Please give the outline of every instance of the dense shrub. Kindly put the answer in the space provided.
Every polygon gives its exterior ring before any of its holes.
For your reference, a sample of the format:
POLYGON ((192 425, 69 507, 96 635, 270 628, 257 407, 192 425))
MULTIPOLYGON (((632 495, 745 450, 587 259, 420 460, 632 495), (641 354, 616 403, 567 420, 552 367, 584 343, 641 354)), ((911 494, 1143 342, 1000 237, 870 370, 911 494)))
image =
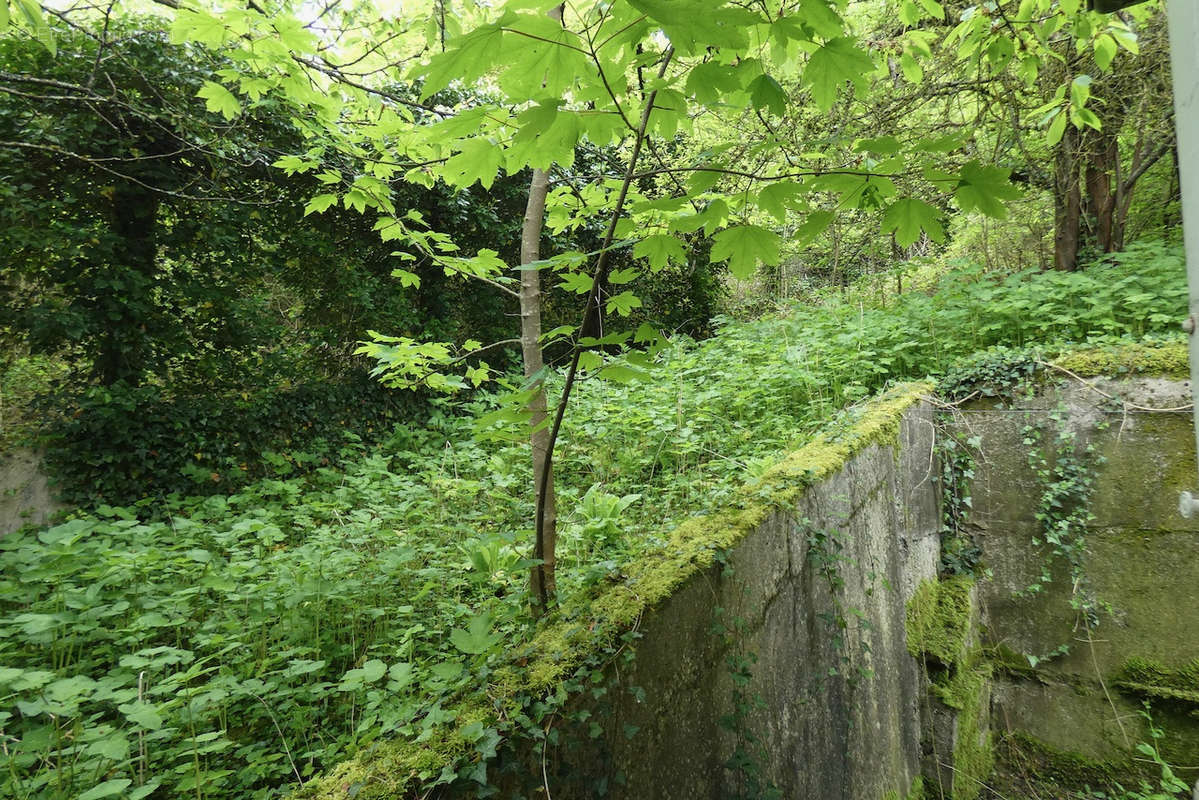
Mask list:
MULTIPOLYGON (((470 436, 471 417, 490 408, 485 398, 451 412, 438 400, 425 427, 402 427, 380 448, 344 444, 345 470, 320 467, 309 475, 263 480, 226 497, 160 500, 151 509, 100 507, 54 529, 23 531, 0 540, 0 795, 29 798, 266 798, 384 735, 417 739, 440 722, 455 720, 462 693, 485 692, 492 672, 529 634, 523 613, 524 553, 532 511, 528 454, 522 445, 485 446, 470 436)), ((886 308, 832 299, 778 318, 725 326, 721 334, 699 346, 681 341, 664 353, 652 381, 622 386, 587 380, 571 410, 560 455, 560 587, 567 601, 620 576, 622 564, 657 546, 678 519, 726 503, 734 491, 838 410, 894 379, 943 372, 963 356, 987 346, 1154 336, 1172 331, 1185 308, 1185 278, 1177 249, 1146 245, 1084 273, 999 275, 968 267, 946 274, 937 293, 909 293, 886 308)))
POLYGON ((416 394, 390 391, 361 374, 339 382, 310 383, 236 394, 230 393, 172 395, 159 386, 129 387, 123 384, 89 389, 71 405, 77 412, 54 425, 46 446, 46 466, 64 502, 87 506, 105 503, 121 505, 168 494, 201 495, 224 493, 264 476, 284 477, 330 463, 347 439, 377 441, 398 424, 423 417, 425 401, 416 394))

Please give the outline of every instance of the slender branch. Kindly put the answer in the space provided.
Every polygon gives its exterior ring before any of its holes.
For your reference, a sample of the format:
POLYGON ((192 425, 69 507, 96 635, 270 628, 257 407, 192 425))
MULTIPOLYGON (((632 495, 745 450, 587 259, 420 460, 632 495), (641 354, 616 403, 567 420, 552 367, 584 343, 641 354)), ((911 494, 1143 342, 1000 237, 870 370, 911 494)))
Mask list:
MULTIPOLYGON (((575 383, 581 354, 585 348, 583 343, 587 337, 599 334, 599 323, 602 313, 602 288, 606 278, 616 228, 622 216, 629 189, 636 175, 636 167, 654 106, 657 93, 656 89, 651 92, 646 100, 628 164, 593 273, 592 289, 589 293, 579 337, 574 346, 571 360, 548 440, 537 497, 535 524, 535 542, 540 544, 543 534, 549 476, 552 470, 554 452, 566 408, 575 383)), ((664 75, 674 54, 672 46, 665 51, 658 77, 664 75)))
POLYGON ((55 146, 31 143, 0 140, 0 148, 24 149, 48 152, 74 159, 97 168, 118 178, 159 194, 190 201, 211 202, 228 202, 240 205, 255 206, 273 205, 281 201, 254 201, 228 196, 208 196, 194 195, 154 186, 126 173, 121 172, 108 166, 104 162, 114 160, 106 158, 94 158, 55 146))
POLYGON ((511 28, 500 28, 501 31, 518 35, 530 39, 572 50, 584 55, 588 55, 587 51, 580 47, 563 42, 556 41, 530 33, 511 28))

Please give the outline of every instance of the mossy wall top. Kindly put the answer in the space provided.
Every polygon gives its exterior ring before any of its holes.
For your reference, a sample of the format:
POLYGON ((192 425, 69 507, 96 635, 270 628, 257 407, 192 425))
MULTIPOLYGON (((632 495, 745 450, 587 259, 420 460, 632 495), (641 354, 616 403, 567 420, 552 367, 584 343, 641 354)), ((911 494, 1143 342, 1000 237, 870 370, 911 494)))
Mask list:
MULTIPOLYGON (((906 791, 918 773, 918 731, 894 725, 905 701, 915 702, 916 672, 903 641, 903 604, 921 579, 935 573, 937 504, 931 481, 923 481, 932 444, 930 407, 919 402, 930 386, 910 383, 881 395, 747 486, 740 501, 717 516, 695 519, 675 530, 668 547, 626 568, 626 579, 581 607, 568 608, 496 673, 486 695, 464 700, 455 724, 436 727, 425 741, 385 741, 306 785, 299 797, 322 798, 424 797, 439 777, 479 771, 478 730, 492 727, 511 740, 522 739, 519 721, 535 698, 556 693, 622 643, 621 635, 639 626, 644 634, 634 662, 615 679, 635 701, 614 703, 585 759, 606 764, 606 774, 588 780, 608 782, 610 796, 725 797, 732 779, 722 765, 736 747, 736 735, 719 723, 733 704, 733 683, 726 659, 737 653, 758 659, 752 683, 758 693, 774 694, 770 716, 751 711, 743 722, 761 727, 777 782, 813 781, 821 773, 846 787, 819 786, 823 795, 875 799, 889 789, 906 791), (814 530, 823 531, 830 550, 826 567, 845 572, 840 593, 854 596, 856 607, 833 597, 829 582, 809 555, 814 530), (888 765, 862 776, 851 791, 847 773, 850 738, 860 750, 868 739, 881 749, 854 763, 888 765), (819 724, 840 733, 840 740, 818 735, 810 720, 799 725, 798 705, 822 697, 833 703, 819 724), (845 621, 861 613, 873 621, 869 626, 849 622, 840 636, 819 622, 831 613, 845 621), (737 635, 728 641, 712 634, 717 606, 737 635), (663 786, 691 782, 693 794, 655 794, 648 782, 663 786), (781 707, 796 708, 795 720, 781 720, 773 713, 781 707), (866 730, 887 731, 883 739, 863 737, 866 730), (822 759, 836 761, 823 771, 815 766, 822 759), (886 723, 869 715, 886 712, 886 723)), ((529 749, 512 740, 486 767, 490 783, 506 785, 499 772, 529 749)), ((549 772, 569 773, 568 753, 551 753, 549 772)), ((469 781, 436 790, 446 794, 471 794, 469 781)), ((554 797, 586 796, 559 785, 554 797)))

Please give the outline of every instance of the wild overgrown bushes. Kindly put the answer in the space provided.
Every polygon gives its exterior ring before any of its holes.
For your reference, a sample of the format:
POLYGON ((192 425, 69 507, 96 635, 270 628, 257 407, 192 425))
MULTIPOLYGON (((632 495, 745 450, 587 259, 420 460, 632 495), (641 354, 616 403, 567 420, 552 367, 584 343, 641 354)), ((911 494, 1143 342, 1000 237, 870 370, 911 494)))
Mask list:
MULTIPOLYGON (((143 508, 99 506, 58 527, 0 538, 0 794, 17 798, 268 798, 380 736, 418 737, 436 723, 456 718, 458 697, 486 690, 489 674, 528 634, 522 591, 532 509, 528 453, 522 445, 485 445, 472 437, 472 416, 488 410, 491 401, 477 398, 460 409, 438 400, 426 427, 401 427, 378 448, 345 439, 336 457, 351 466, 294 476, 283 462, 279 474, 222 497, 158 500, 143 508)), ((664 353, 650 381, 625 386, 588 380, 568 414, 559 466, 561 528, 560 585, 566 604, 599 582, 620 580, 620 564, 657 545, 678 520, 728 502, 736 486, 751 479, 840 409, 895 379, 943 372, 959 358, 987 347, 1161 335, 1172 332, 1185 308, 1185 282, 1178 248, 1150 244, 1082 272, 1001 275, 963 266, 944 275, 936 292, 907 294, 885 306, 835 295, 781 317, 728 325, 703 345, 679 341, 664 353)))

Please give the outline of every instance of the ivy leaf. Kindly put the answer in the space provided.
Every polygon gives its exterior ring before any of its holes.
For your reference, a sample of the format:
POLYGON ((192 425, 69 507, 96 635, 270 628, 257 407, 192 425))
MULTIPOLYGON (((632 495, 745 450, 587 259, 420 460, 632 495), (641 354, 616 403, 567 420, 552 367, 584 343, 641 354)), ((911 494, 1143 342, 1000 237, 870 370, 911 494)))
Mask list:
POLYGON ((810 86, 814 100, 822 111, 828 111, 835 101, 838 89, 847 80, 851 81, 857 90, 865 90, 869 84, 867 74, 874 71, 874 63, 868 53, 857 47, 850 38, 838 37, 828 41, 812 54, 803 76, 803 81, 810 86))
POLYGON ((775 79, 768 75, 762 73, 749 86, 752 102, 755 109, 766 108, 776 116, 783 116, 786 110, 787 102, 787 97, 782 87, 775 79))
POLYGON ((220 84, 212 81, 205 81, 196 95, 206 100, 206 109, 211 112, 220 113, 227 121, 231 121, 241 113, 241 106, 237 99, 227 88, 220 84))
POLYGON ((912 198, 904 198, 890 205, 884 215, 882 223, 883 232, 895 232, 897 243, 903 247, 909 246, 919 239, 922 231, 927 232, 930 238, 936 241, 944 241, 945 233, 939 221, 940 213, 938 209, 920 200, 912 198))
POLYGON ((607 301, 606 308, 609 313, 614 312, 620 316, 628 316, 634 309, 642 307, 642 300, 627 290, 611 297, 607 301))
POLYGON ((492 621, 490 614, 481 614, 471 619, 466 630, 458 629, 452 630, 450 634, 451 643, 461 652, 472 655, 479 655, 489 650, 502 638, 500 634, 494 634, 490 632, 492 621))
POLYGON ((486 189, 490 189, 498 173, 503 155, 502 150, 486 138, 481 136, 461 141, 461 150, 444 164, 442 174, 446 181, 452 185, 465 188, 478 181, 486 189))
POLYGON ((999 167, 985 166, 976 161, 972 161, 963 166, 955 193, 959 206, 965 211, 976 210, 988 216, 1001 219, 1006 217, 1007 211, 1004 202, 1018 198, 1021 194, 1009 181, 1010 171, 999 167))
POLYGON ((645 238, 635 244, 633 254, 635 258, 646 258, 652 271, 658 272, 672 262, 679 264, 685 263, 686 257, 682 244, 675 236, 667 234, 655 234, 645 238))
POLYGON ((338 198, 337 194, 328 193, 316 196, 309 200, 304 209, 304 216, 314 213, 322 213, 337 202, 338 198))
POLYGON ((730 271, 735 277, 743 279, 750 277, 759 263, 774 265, 779 263, 780 236, 772 231, 756 225, 741 225, 721 231, 714 236, 711 254, 712 261, 728 261, 730 271))

